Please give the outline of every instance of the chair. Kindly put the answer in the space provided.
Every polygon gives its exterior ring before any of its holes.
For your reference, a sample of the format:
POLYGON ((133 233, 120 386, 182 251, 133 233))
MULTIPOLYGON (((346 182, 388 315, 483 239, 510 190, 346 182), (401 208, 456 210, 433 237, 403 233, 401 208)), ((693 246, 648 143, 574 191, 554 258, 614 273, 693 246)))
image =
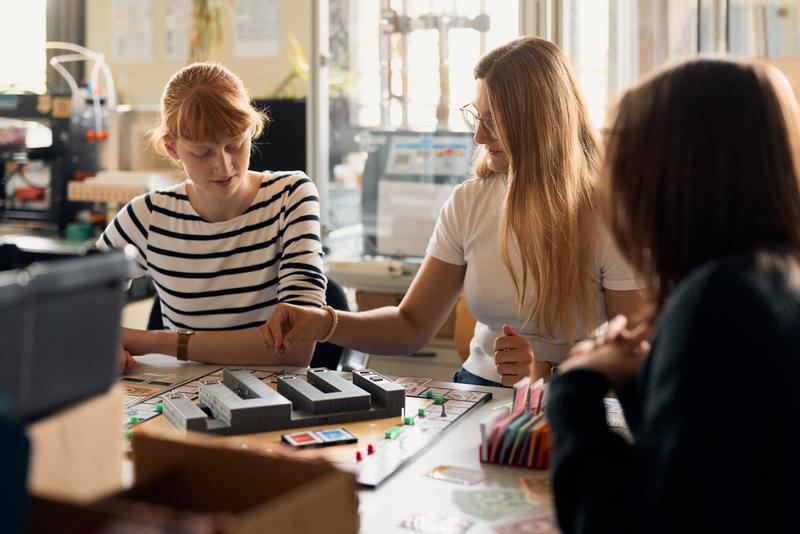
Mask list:
POLYGON ((147 326, 147 330, 164 330, 165 328, 163 322, 162 312, 161 311, 160 300, 157 293, 153 296, 153 301, 148 319, 147 326))
MULTIPOLYGON (((317 344, 309 367, 324 367, 334 370, 350 371, 364 368, 367 358, 365 354, 338 346, 329 342, 317 344)), ((326 303, 337 310, 350 311, 345 290, 337 280, 328 275, 326 290, 326 303)))
POLYGON ((469 355, 471 341, 474 335, 476 320, 470 313, 466 305, 463 294, 457 304, 455 314, 454 339, 454 344, 461 360, 465 361, 469 355))
MULTIPOLYGON (((364 368, 367 356, 362 353, 341 347, 331 343, 317 343, 309 367, 325 367, 329 369, 349 371, 364 368)), ((328 277, 326 292, 326 302, 335 309, 345 311, 350 311, 345 290, 335 279, 328 277)), ((147 326, 147 330, 163 330, 164 328, 159 298, 156 294, 151 308, 147 326)))

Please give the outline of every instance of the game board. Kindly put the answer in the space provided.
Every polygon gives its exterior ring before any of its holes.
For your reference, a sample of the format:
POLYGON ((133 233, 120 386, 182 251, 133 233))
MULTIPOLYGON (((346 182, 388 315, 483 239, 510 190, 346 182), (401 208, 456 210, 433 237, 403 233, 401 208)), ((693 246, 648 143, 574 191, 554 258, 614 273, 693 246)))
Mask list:
MULTIPOLYGON (((368 487, 376 487, 427 448, 456 422, 491 398, 491 394, 478 391, 424 386, 424 379, 397 384, 370 370, 357 371, 352 383, 364 385, 364 379, 373 383, 385 383, 382 390, 405 392, 404 406, 390 407, 378 403, 367 408, 354 409, 337 401, 334 407, 325 409, 328 413, 315 413, 300 399, 292 399, 292 413, 287 427, 285 415, 279 418, 281 422, 257 417, 245 425, 258 424, 252 421, 268 422, 261 432, 249 426, 246 434, 230 435, 232 429, 219 428, 220 420, 213 418, 202 423, 200 429, 214 433, 229 434, 218 438, 231 446, 267 452, 288 451, 292 454, 305 457, 323 457, 356 474, 359 483, 368 487), (310 431, 328 430, 343 426, 358 438, 357 443, 310 450, 305 449, 295 450, 281 443, 281 436, 302 427, 310 431)), ((159 415, 164 411, 170 412, 173 420, 181 424, 170 404, 176 402, 182 406, 177 412, 188 409, 187 402, 200 404, 201 388, 207 396, 211 390, 220 386, 227 377, 229 385, 233 374, 249 374, 276 395, 287 382, 306 381, 304 376, 291 373, 246 369, 227 370, 220 368, 199 377, 178 382, 169 387, 153 388, 150 396, 140 395, 126 406, 125 427, 135 432, 150 432, 177 437, 186 433, 159 415)), ((316 375, 339 374, 332 371, 309 369, 309 382, 323 393, 334 393, 328 384, 321 383, 316 375)), ((153 382, 165 382, 154 375, 143 382, 123 382, 129 389, 146 387, 153 382)), ((238 390, 239 402, 253 396, 238 390)), ((131 390, 130 398, 145 391, 131 390)), ((258 389, 258 385, 251 383, 247 388, 258 389)), ((205 406, 206 417, 211 411, 205 406)), ((222 427, 229 423, 223 420, 222 427)))

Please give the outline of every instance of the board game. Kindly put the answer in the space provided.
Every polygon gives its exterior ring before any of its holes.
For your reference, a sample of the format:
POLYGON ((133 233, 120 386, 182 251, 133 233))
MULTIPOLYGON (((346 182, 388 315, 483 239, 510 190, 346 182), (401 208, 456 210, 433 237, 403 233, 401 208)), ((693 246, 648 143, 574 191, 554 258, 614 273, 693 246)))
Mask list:
POLYGON ((305 457, 323 457, 356 474, 359 483, 367 487, 376 487, 427 448, 467 414, 491 398, 491 394, 480 391, 428 386, 429 378, 402 378, 394 381, 368 369, 345 374, 323 369, 308 369, 307 375, 254 369, 219 368, 198 377, 180 380, 176 376, 147 373, 122 377, 121 382, 126 394, 123 424, 127 432, 153 432, 178 438, 188 430, 217 435, 230 446, 270 453, 282 452, 305 457))

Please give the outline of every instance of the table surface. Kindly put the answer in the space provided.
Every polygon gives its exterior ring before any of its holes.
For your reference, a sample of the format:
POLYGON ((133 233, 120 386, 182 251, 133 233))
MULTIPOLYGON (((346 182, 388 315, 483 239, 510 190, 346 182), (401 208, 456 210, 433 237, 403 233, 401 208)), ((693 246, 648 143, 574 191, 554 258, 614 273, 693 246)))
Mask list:
MULTIPOLYGON (((532 501, 522 506, 504 506, 504 497, 519 501, 520 477, 547 478, 547 472, 483 464, 479 461, 478 450, 480 442, 479 421, 493 410, 510 402, 512 393, 510 389, 459 385, 455 388, 487 391, 492 393, 493 398, 453 425, 425 451, 377 488, 359 490, 360 533, 409 533, 415 531, 400 527, 405 520, 426 512, 439 514, 453 521, 458 517, 474 522, 466 531, 470 534, 482 532, 495 532, 496 528, 524 517, 544 514, 552 509, 549 501, 532 501), (441 464, 482 471, 486 478, 477 484, 465 485, 433 479, 425 474, 441 464), (504 508, 514 510, 504 517, 492 517, 492 511, 498 516, 504 508), (482 502, 489 513, 477 511, 482 502), (497 506, 490 503, 499 500, 497 506)), ((202 375, 221 366, 177 361, 174 357, 152 354, 136 358, 140 364, 136 372, 174 373, 188 378, 202 375)), ((124 479, 128 485, 132 482, 131 467, 128 460, 123 467, 124 479)), ((256 369, 275 370, 275 367, 247 366, 256 369)), ((300 369, 283 368, 290 372, 304 372, 300 369)), ((448 384, 441 382, 431 382, 431 386, 448 384)))

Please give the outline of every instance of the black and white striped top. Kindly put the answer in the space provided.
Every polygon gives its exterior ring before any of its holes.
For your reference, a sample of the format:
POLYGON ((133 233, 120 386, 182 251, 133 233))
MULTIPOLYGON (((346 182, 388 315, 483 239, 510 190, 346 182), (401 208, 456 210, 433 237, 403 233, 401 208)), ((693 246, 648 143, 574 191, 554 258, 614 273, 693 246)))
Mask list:
POLYGON ((228 221, 212 222, 205 220, 195 211, 187 197, 186 182, 135 198, 118 213, 96 243, 99 249, 119 249, 130 243, 137 249, 136 262, 154 281, 160 299, 165 327, 199 330, 235 330, 260 325, 267 320, 278 301, 318 307, 325 303, 326 278, 323 273, 319 215, 319 201, 315 184, 303 173, 298 171, 271 173, 267 171, 263 176, 260 189, 252 205, 242 214, 228 221))

